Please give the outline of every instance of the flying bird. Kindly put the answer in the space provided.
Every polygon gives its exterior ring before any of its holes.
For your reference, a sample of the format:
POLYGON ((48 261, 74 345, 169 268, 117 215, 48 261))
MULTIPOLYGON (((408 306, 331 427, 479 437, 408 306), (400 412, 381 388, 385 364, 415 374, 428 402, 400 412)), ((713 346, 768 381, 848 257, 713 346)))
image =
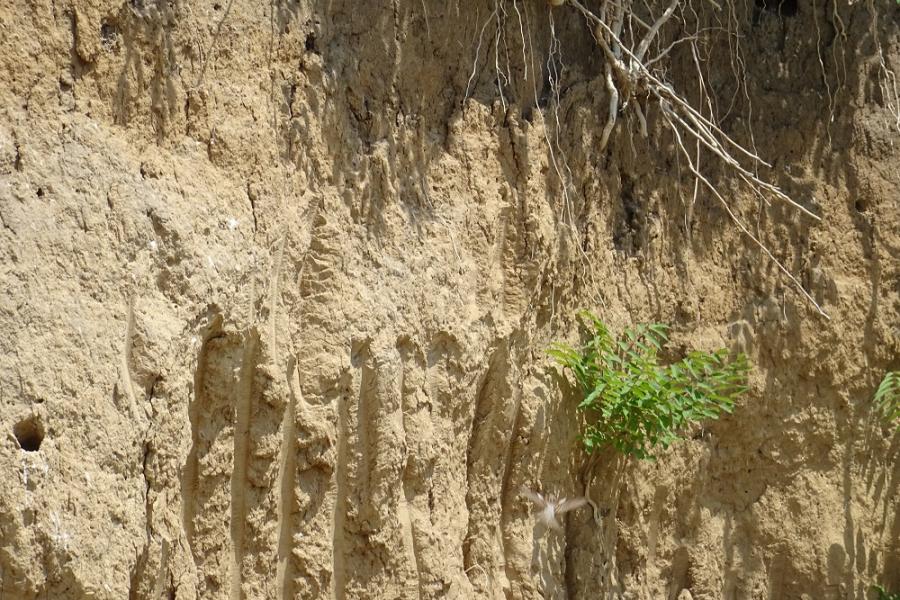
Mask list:
POLYGON ((521 495, 531 500, 536 507, 538 521, 554 530, 561 533, 563 529, 557 518, 557 516, 585 505, 589 501, 584 497, 579 497, 570 499, 562 498, 556 500, 551 497, 546 497, 523 486, 520 489, 521 495))

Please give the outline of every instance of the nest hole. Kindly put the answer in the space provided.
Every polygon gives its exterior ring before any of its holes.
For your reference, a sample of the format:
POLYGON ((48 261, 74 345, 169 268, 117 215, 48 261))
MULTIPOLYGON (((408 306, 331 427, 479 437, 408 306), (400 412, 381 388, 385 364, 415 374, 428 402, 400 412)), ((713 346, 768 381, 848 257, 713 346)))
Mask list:
POLYGON ((39 450, 45 435, 44 427, 36 417, 31 416, 15 424, 13 428, 13 433, 20 447, 27 452, 34 452, 39 450))

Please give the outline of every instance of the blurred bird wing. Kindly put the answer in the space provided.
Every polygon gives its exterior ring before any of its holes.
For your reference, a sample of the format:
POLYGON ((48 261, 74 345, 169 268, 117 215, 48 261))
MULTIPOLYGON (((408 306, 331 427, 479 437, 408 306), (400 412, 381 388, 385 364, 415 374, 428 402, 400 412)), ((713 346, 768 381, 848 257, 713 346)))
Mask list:
POLYGON ((539 494, 534 492, 523 486, 520 489, 520 494, 540 506, 545 506, 546 502, 543 497, 539 494))
POLYGON ((577 497, 579 498, 567 499, 563 499, 559 504, 556 509, 556 513, 562 513, 576 509, 587 504, 587 499, 583 497, 577 497))

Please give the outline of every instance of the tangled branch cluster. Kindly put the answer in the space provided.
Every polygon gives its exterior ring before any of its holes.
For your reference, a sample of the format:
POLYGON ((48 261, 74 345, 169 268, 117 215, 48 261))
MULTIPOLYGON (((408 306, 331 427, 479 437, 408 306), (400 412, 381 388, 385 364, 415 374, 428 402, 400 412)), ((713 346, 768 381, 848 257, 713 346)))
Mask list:
POLYGON ((821 307, 797 279, 740 218, 718 188, 700 169, 701 149, 709 152, 755 194, 766 202, 771 198, 786 202, 812 219, 819 220, 818 216, 791 198, 776 186, 757 176, 758 167, 772 168, 767 162, 723 131, 712 114, 708 116, 689 102, 666 81, 660 62, 680 43, 690 43, 697 70, 698 83, 703 87, 703 74, 700 68, 696 46, 697 36, 680 36, 652 56, 648 54, 652 46, 659 46, 660 31, 673 17, 686 0, 672 0, 658 18, 648 23, 634 12, 634 0, 604 0, 596 12, 589 9, 579 0, 569 0, 569 4, 581 13, 592 28, 593 35, 606 60, 605 84, 609 94, 608 115, 600 140, 601 149, 605 148, 620 113, 630 108, 636 116, 642 136, 648 137, 646 116, 652 102, 659 108, 662 124, 672 133, 676 147, 696 182, 694 196, 701 185, 719 202, 739 229, 751 239, 797 287, 821 314, 827 316, 821 307))

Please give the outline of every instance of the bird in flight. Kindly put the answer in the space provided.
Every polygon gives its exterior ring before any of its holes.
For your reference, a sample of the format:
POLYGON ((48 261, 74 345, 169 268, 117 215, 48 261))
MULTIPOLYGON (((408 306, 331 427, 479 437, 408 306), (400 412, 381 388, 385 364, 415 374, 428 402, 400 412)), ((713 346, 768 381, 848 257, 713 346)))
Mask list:
POLYGON ((557 516, 585 505, 588 501, 583 497, 568 499, 564 497, 557 500, 533 491, 523 486, 520 489, 520 494, 533 502, 537 510, 537 515, 538 521, 556 531, 561 533, 563 530, 562 525, 558 522, 557 516))

